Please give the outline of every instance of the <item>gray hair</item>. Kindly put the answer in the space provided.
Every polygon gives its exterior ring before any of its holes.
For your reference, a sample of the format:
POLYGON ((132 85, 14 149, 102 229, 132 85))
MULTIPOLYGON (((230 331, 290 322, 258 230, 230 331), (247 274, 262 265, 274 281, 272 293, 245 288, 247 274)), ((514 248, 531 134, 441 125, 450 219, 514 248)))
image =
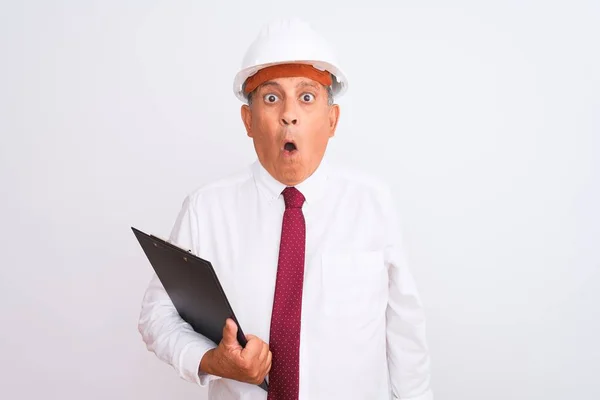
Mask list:
MULTIPOLYGON (((328 105, 330 106, 334 104, 334 99, 332 86, 331 85, 327 86, 323 85, 327 92, 328 100, 328 105)), ((251 92, 247 95, 247 103, 249 106, 253 103, 252 102, 253 97, 258 89, 258 87, 251 92)))

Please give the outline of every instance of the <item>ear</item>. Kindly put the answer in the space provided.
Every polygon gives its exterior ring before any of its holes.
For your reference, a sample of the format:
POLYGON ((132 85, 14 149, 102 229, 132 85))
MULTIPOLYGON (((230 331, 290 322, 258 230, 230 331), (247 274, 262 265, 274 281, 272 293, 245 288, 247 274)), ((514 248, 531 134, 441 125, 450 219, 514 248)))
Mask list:
POLYGON ((253 137, 252 128, 252 113, 250 108, 248 105, 244 104, 241 108, 241 117, 248 135, 249 137, 253 137))
POLYGON ((329 107, 329 130, 330 132, 329 137, 334 137, 335 133, 339 119, 340 112, 340 108, 338 104, 335 104, 329 107))

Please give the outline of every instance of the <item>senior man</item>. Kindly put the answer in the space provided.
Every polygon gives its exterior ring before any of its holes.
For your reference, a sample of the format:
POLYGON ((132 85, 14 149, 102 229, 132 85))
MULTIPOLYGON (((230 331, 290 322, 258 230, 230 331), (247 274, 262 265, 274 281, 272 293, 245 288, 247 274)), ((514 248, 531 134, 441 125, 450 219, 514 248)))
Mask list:
POLYGON ((425 333, 425 317, 417 289, 406 262, 390 189, 379 180, 360 172, 335 167, 326 161, 325 153, 329 139, 334 136, 341 109, 333 100, 347 90, 347 81, 328 45, 308 24, 296 19, 274 21, 264 27, 246 53, 242 68, 234 80, 234 93, 243 103, 240 114, 248 136, 252 139, 258 159, 245 170, 199 188, 186 197, 169 240, 203 258, 211 260, 241 324, 249 334, 247 346, 242 348, 236 339, 237 328, 232 320, 224 321, 223 340, 217 344, 200 335, 181 319, 155 274, 143 299, 139 330, 149 350, 174 367, 182 378, 209 388, 209 399, 270 400, 377 400, 398 399, 431 400, 429 355, 425 333), (255 385, 268 377, 268 392, 255 385))

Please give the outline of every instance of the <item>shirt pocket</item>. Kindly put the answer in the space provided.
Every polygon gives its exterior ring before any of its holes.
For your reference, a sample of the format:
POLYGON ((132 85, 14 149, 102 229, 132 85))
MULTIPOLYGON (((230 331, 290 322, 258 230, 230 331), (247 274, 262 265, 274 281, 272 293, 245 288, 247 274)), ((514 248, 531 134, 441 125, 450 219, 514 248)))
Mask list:
POLYGON ((350 251, 348 252, 328 252, 322 254, 323 302, 323 312, 328 316, 343 318, 348 317, 362 317, 355 322, 360 323, 372 318, 376 318, 384 313, 387 305, 388 285, 388 276, 382 251, 350 251))

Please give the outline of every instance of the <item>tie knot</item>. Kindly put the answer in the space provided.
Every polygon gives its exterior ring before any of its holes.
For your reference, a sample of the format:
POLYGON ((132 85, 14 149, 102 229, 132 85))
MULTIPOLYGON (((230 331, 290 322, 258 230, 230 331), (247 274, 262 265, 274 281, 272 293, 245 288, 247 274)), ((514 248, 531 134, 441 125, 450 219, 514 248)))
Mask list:
POLYGON ((294 187, 286 187, 282 193, 284 198, 286 209, 293 208, 302 208, 303 202, 304 204, 305 199, 301 192, 294 187))

